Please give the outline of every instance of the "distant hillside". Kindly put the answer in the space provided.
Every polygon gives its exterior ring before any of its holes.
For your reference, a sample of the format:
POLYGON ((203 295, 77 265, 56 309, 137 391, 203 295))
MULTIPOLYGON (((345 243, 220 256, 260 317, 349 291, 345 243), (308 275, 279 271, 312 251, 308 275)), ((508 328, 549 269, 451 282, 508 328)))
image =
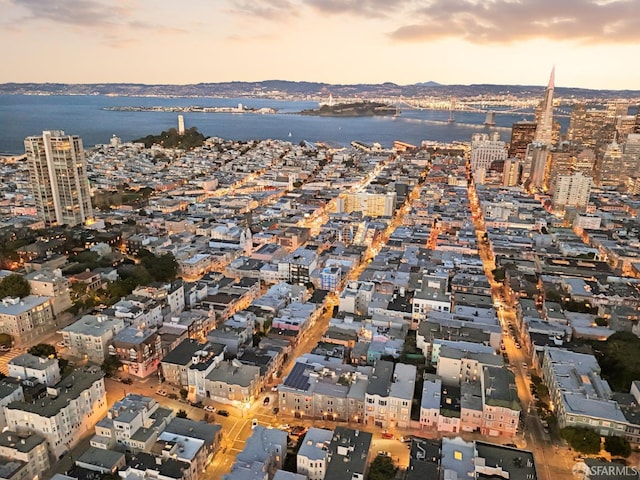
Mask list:
MULTIPOLYGON (((431 81, 410 85, 398 85, 394 83, 372 84, 330 84, 314 82, 298 82, 278 80, 255 82, 238 82, 202 83, 187 85, 173 85, 165 84, 155 85, 131 83, 68 84, 56 83, 10 83, 0 84, 0 94, 75 95, 159 96, 202 97, 218 97, 235 98, 242 97, 281 98, 285 97, 292 98, 327 97, 331 94, 336 97, 382 98, 432 96, 446 96, 467 97, 481 95, 492 95, 509 94, 518 97, 529 97, 533 95, 539 95, 544 91, 545 85, 530 86, 516 85, 442 85, 431 81)), ((556 96, 600 100, 615 98, 640 98, 640 90, 595 90, 576 88, 556 87, 556 96)))

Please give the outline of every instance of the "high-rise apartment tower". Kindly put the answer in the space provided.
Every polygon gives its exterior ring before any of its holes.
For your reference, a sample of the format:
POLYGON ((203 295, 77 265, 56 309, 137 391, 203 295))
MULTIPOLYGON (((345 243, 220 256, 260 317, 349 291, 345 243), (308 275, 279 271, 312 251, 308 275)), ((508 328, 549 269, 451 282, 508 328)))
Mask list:
POLYGON ((31 189, 35 200, 38 216, 44 220, 47 226, 56 225, 65 225, 72 226, 85 223, 92 218, 93 214, 82 141, 78 135, 67 135, 62 131, 44 131, 41 136, 33 136, 25 138, 25 149, 30 176, 31 189))

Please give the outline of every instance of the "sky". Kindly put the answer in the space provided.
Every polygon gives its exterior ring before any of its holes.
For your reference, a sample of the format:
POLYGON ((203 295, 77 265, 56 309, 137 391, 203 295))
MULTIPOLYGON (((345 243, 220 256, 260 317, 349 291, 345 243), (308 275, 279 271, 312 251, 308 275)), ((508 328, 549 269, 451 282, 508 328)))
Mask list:
POLYGON ((343 84, 392 82, 403 85, 431 81, 447 84, 505 84, 546 85, 553 65, 556 69, 556 86, 602 89, 640 89, 640 0, 0 0, 0 44, 3 50, 0 83, 21 82, 186 84, 211 82, 276 80, 310 81, 343 84))

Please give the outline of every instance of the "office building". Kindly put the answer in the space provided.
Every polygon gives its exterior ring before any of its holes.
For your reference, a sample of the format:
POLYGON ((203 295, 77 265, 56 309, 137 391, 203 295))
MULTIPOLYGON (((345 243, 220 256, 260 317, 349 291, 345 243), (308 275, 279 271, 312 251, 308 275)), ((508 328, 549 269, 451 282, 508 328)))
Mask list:
POLYGON ((547 168, 549 164, 550 145, 536 142, 529 145, 526 152, 523 170, 523 182, 527 188, 532 190, 537 189, 542 189, 545 185, 545 179, 547 175, 547 168))
POLYGON ((25 149, 30 176, 30 183, 36 206, 38 216, 45 221, 46 226, 57 225, 65 225, 72 226, 84 223, 92 218, 93 214, 82 141, 77 135, 67 135, 62 131, 44 131, 41 136, 32 136, 25 139, 25 149))
POLYGON ((492 163, 498 161, 503 161, 507 159, 507 148, 505 142, 499 140, 499 133, 495 132, 492 136, 482 133, 476 133, 472 135, 471 145, 470 160, 471 171, 476 177, 479 172, 484 172, 488 171, 492 163))
POLYGON ((537 122, 525 121, 517 122, 512 125, 511 136, 508 152, 508 157, 516 157, 521 160, 524 159, 526 151, 528 145, 533 142, 537 126, 537 122))
POLYGON ((540 113, 534 137, 534 141, 547 145, 551 145, 553 142, 553 99, 555 75, 555 66, 551 73, 548 85, 546 89, 544 97, 540 106, 540 113))
POLYGON ((521 177, 522 173, 522 161, 518 158, 509 158, 504 162, 503 171, 503 180, 502 185, 507 187, 510 186, 515 186, 520 184, 521 177))
POLYGON ((622 148, 615 140, 607 145, 603 156, 596 163, 594 170, 596 181, 600 187, 612 186, 616 186, 622 182, 620 166, 623 152, 622 148))

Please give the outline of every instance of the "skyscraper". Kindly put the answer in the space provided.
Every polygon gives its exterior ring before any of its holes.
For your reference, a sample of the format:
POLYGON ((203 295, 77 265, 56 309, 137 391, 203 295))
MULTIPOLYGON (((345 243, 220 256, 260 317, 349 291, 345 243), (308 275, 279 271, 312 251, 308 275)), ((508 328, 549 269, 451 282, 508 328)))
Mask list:
POLYGON ((512 125, 511 137, 508 154, 509 157, 516 157, 523 160, 527 149, 527 145, 533 141, 537 127, 537 122, 521 121, 522 122, 517 122, 512 125))
POLYGON ((86 163, 81 139, 75 135, 67 135, 62 131, 44 131, 41 136, 33 136, 25 138, 25 149, 30 176, 30 183, 39 217, 43 219, 47 226, 64 224, 70 226, 81 224, 92 218, 93 214, 86 169, 86 163))
POLYGON ((552 70, 547 88, 544 97, 540 106, 540 118, 538 119, 537 126, 534 138, 534 141, 540 143, 547 145, 551 145, 553 142, 553 99, 555 76, 555 66, 552 70))

